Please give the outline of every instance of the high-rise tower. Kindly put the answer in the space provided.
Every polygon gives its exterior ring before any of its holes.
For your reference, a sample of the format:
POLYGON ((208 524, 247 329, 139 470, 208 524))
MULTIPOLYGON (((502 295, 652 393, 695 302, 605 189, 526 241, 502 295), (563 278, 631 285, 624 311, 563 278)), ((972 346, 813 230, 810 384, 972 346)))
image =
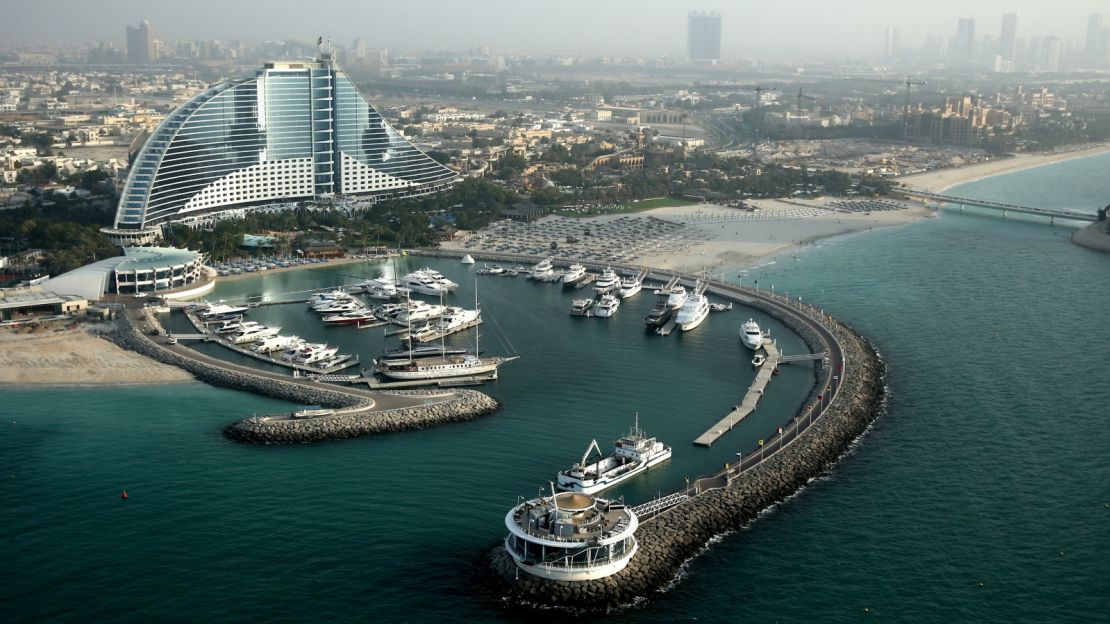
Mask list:
POLYGON ((718 63, 721 59, 721 26, 722 22, 720 14, 715 12, 711 13, 693 11, 688 14, 687 49, 687 57, 694 62, 718 63))
POLYGON ((126 27, 127 55, 127 61, 131 63, 149 63, 157 60, 153 29, 149 21, 143 20, 138 27, 126 27))

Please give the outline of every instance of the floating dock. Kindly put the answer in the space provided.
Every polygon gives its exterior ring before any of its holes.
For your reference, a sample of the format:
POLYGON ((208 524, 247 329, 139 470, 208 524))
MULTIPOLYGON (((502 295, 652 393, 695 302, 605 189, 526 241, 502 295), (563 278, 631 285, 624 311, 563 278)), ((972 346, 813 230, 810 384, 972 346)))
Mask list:
POLYGON ((711 428, 694 440, 695 444, 708 447, 722 435, 731 429, 754 411, 759 401, 762 397, 775 369, 779 365, 781 355, 777 346, 772 340, 764 343, 763 347, 767 355, 765 363, 760 367, 755 379, 740 403, 735 407, 711 428))

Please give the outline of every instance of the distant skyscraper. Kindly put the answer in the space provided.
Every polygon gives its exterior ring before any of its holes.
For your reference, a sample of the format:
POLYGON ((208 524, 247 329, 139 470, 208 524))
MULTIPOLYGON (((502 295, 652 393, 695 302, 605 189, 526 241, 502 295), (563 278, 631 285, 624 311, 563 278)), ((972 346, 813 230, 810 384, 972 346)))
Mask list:
POLYGON ((885 58, 891 58, 895 56, 900 46, 900 33, 898 28, 892 26, 886 28, 884 40, 883 53, 885 58))
POLYGON ((1101 65, 1106 60, 1105 55, 1105 45, 1102 39, 1103 37, 1102 14, 1091 14, 1088 20, 1088 25, 1086 43, 1086 55, 1087 65, 1093 67, 1101 65))
POLYGON ((1002 21, 1000 41, 1000 55, 1003 61, 1010 62, 1014 62, 1016 58, 1016 43, 1017 21, 1017 14, 1011 13, 1007 13, 1002 15, 1002 21))
POLYGON ((1049 71, 1054 71, 1060 69, 1061 51, 1061 40, 1054 36, 1049 36, 1044 39, 1043 44, 1043 69, 1049 71))
POLYGON ((147 20, 143 20, 136 29, 129 26, 126 29, 127 51, 127 61, 131 63, 149 63, 156 60, 156 49, 154 43, 154 35, 152 26, 147 20))
POLYGON ((958 20, 957 31, 950 49, 950 55, 953 61, 958 62, 969 62, 974 58, 975 48, 975 18, 961 18, 958 20))
POLYGON ((689 60, 696 62, 719 62, 721 58, 721 26, 722 22, 720 13, 690 12, 688 16, 688 26, 687 49, 689 60))

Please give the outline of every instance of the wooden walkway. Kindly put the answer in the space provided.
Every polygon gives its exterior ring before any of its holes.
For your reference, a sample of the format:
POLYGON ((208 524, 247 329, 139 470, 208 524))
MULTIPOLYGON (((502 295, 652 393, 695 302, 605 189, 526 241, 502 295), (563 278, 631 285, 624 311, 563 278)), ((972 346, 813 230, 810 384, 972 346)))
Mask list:
POLYGON ((763 346, 766 353, 766 360, 759 370, 754 381, 743 398, 740 404, 736 406, 710 429, 694 440, 695 444, 708 447, 722 435, 731 429, 754 411, 766 388, 773 375, 775 368, 779 365, 781 356, 776 344, 772 341, 766 341, 763 346))

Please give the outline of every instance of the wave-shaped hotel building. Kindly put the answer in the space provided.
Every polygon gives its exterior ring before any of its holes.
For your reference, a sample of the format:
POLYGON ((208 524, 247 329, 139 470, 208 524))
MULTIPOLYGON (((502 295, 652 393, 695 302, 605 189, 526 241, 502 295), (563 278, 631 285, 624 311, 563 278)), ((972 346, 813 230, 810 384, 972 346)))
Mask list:
POLYGON ((358 197, 378 200, 424 195, 446 189, 459 180, 457 173, 424 154, 388 124, 326 52, 314 62, 268 62, 254 77, 218 83, 170 113, 152 134, 132 162, 113 227, 102 230, 114 242, 125 246, 149 244, 159 239, 164 223, 200 221, 245 208, 329 197, 358 197))

